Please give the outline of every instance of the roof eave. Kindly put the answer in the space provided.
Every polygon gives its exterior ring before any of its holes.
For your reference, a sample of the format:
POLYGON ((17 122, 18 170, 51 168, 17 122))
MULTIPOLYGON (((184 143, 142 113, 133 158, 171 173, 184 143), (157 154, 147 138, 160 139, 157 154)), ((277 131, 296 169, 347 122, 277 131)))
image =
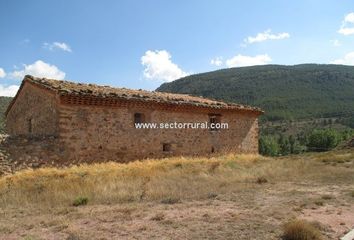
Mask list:
MULTIPOLYGON (((31 84, 31 85, 45 90, 54 93, 59 94, 60 98, 64 96, 72 96, 75 94, 68 93, 64 94, 60 93, 54 89, 49 88, 51 87, 41 85, 41 84, 34 81, 36 78, 30 75, 26 75, 23 80, 19 89, 14 98, 10 103, 6 111, 5 112, 5 116, 7 116, 12 107, 21 91, 26 82, 27 83, 31 84)), ((203 108, 208 108, 212 110, 233 111, 239 111, 253 113, 257 115, 258 116, 264 114, 264 111, 261 109, 256 107, 252 107, 243 105, 243 107, 229 105, 228 107, 222 107, 218 108, 212 105, 207 106, 207 105, 200 106, 194 105, 190 103, 184 103, 183 105, 187 106, 191 106, 203 108)), ((162 103, 167 105, 172 104, 167 102, 162 102, 162 103)), ((100 98, 99 96, 95 96, 96 98, 100 98)))

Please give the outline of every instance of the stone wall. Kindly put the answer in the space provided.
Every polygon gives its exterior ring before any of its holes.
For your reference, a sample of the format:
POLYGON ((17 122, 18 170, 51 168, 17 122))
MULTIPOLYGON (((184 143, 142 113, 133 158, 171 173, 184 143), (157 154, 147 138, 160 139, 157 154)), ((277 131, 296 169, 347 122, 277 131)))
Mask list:
POLYGON ((14 136, 0 135, 0 175, 10 173, 21 169, 42 167, 47 166, 57 166, 70 165, 71 163, 65 154, 64 148, 59 144, 58 138, 51 136, 36 137, 18 136, 14 136))
MULTIPOLYGON (((152 158, 157 158, 175 155, 205 155, 215 152, 258 153, 258 117, 255 113, 237 112, 221 112, 221 121, 229 123, 229 129, 214 131, 203 129, 135 129, 134 124, 134 113, 143 113, 147 122, 163 123, 176 122, 209 122, 209 117, 208 112, 156 110, 152 107, 150 108, 142 107, 114 108, 91 106, 60 105, 59 112, 59 138, 62 145, 67 147, 66 154, 74 163, 112 161, 124 162, 135 159, 152 158), (169 144, 171 148, 168 152, 163 152, 163 144, 169 144)), ((211 111, 210 113, 220 113, 211 111)))
POLYGON ((13 105, 7 115, 6 120, 6 132, 13 136, 23 135, 28 136, 58 136, 58 131, 57 102, 54 94, 31 85, 30 83, 25 83, 22 88, 13 105))

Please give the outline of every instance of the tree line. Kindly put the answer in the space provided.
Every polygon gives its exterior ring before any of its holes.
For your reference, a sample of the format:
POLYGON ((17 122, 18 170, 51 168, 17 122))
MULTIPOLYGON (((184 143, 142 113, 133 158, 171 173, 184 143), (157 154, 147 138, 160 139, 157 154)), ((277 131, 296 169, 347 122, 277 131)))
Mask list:
POLYGON ((278 135, 266 135, 260 136, 259 141, 259 150, 260 154, 268 156, 282 156, 292 154, 298 154, 304 152, 317 152, 328 151, 335 148, 341 143, 347 141, 353 137, 354 137, 354 131, 353 129, 341 131, 329 128, 324 129, 316 129, 308 133, 300 133, 295 136, 292 135, 286 136, 280 132, 278 135))

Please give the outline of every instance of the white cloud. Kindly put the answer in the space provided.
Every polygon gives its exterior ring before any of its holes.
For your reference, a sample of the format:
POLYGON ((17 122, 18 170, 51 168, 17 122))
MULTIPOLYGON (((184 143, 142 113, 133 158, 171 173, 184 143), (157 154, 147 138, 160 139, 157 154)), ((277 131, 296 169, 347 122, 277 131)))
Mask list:
POLYGON ((350 23, 354 23, 354 12, 347 14, 345 17, 344 21, 350 23))
POLYGON ((29 43, 30 43, 30 39, 23 39, 20 43, 20 44, 25 45, 29 43))
POLYGON ((344 58, 338 59, 337 59, 331 62, 333 64, 337 64, 350 65, 354 65, 354 52, 350 52, 343 57, 344 58))
POLYGON ((3 68, 0 68, 0 78, 4 78, 6 75, 6 73, 3 68))
POLYGON ((48 63, 46 63, 40 60, 38 60, 32 64, 28 65, 24 64, 24 68, 21 70, 10 73, 11 78, 17 79, 21 79, 26 75, 32 75, 38 77, 43 77, 57 79, 59 80, 64 79, 66 74, 57 67, 48 63))
POLYGON ((171 61, 171 57, 170 53, 165 50, 158 50, 154 51, 148 50, 145 55, 141 57, 141 63, 145 68, 143 73, 145 78, 165 82, 169 82, 187 75, 188 74, 181 69, 176 64, 171 61))
POLYGON ((267 40, 278 40, 285 39, 290 37, 290 34, 286 32, 275 34, 271 33, 271 29, 268 29, 262 33, 258 33, 255 37, 250 36, 245 39, 244 40, 245 43, 249 44, 266 41, 267 40))
POLYGON ((343 27, 342 29, 342 26, 338 32, 341 34, 346 35, 350 35, 354 34, 354 26, 353 28, 343 27))
POLYGON ((350 12, 352 13, 347 14, 342 22, 342 24, 339 30, 338 29, 338 33, 345 35, 349 35, 354 34, 354 12, 350 12))
POLYGON ((227 60, 226 61, 226 66, 230 68, 233 67, 253 66, 254 65, 263 65, 268 63, 272 61, 272 59, 266 54, 261 55, 257 55, 253 57, 251 56, 247 56, 238 54, 238 55, 235 56, 227 60))
POLYGON ((45 42, 43 45, 43 48, 53 51, 56 49, 62 50, 68 52, 72 52, 71 47, 67 44, 63 42, 62 43, 58 42, 48 43, 45 42))
POLYGON ((338 47, 342 45, 340 41, 336 39, 332 40, 331 39, 331 43, 334 45, 332 46, 338 47))
POLYGON ((15 96, 19 88, 19 86, 15 85, 11 85, 6 87, 6 86, 0 84, 0 96, 6 96, 11 97, 15 96))
POLYGON ((216 66, 221 66, 223 63, 222 57, 217 57, 213 59, 211 59, 210 64, 216 66))

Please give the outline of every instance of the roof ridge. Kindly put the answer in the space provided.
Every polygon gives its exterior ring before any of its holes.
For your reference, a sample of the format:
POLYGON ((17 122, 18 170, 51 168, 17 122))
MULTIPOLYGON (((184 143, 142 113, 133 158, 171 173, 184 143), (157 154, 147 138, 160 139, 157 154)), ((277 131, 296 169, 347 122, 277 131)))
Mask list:
POLYGON ((59 80, 35 77, 27 74, 24 78, 23 82, 28 81, 53 91, 61 96, 90 96, 106 98, 122 98, 132 100, 152 101, 153 102, 165 103, 182 104, 216 108, 223 109, 237 109, 253 111, 263 113, 263 111, 259 108, 235 103, 231 103, 208 98, 193 96, 188 94, 170 93, 164 92, 132 89, 116 87, 105 85, 100 85, 92 83, 81 83, 65 80, 59 80))

